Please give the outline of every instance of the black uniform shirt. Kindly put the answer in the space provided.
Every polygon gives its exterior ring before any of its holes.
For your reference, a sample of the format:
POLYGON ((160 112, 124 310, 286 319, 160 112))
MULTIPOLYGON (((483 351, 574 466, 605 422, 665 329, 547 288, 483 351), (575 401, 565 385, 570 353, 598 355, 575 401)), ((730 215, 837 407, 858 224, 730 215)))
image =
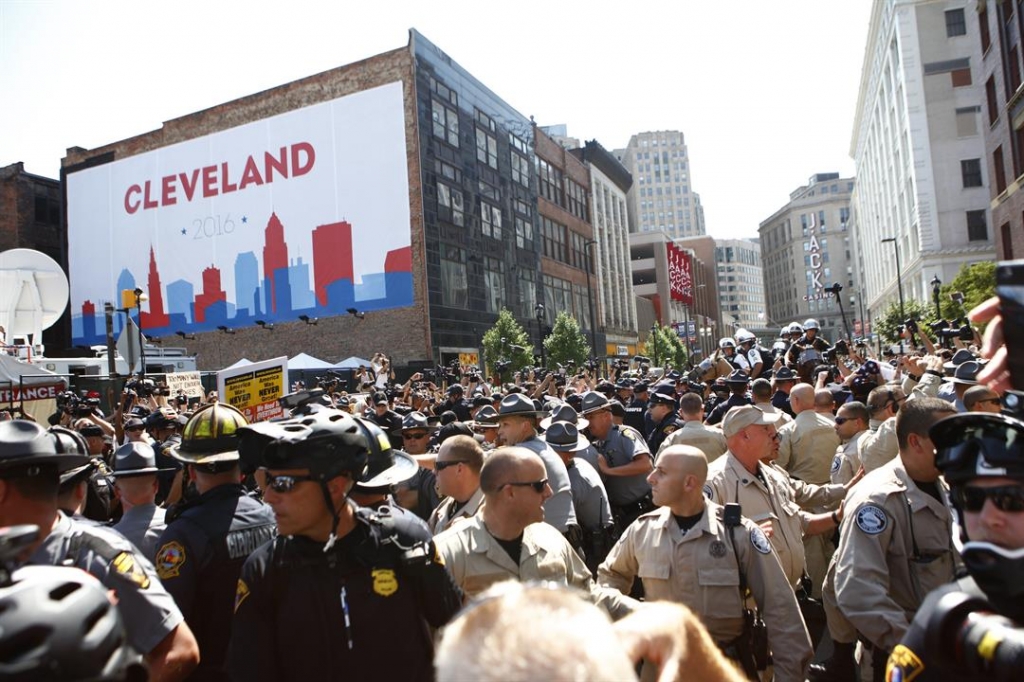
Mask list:
POLYGON ((461 607, 462 595, 435 549, 428 530, 399 516, 380 524, 381 515, 360 508, 355 528, 325 553, 324 544, 305 537, 281 537, 257 550, 245 563, 238 585, 228 661, 229 676, 236 680, 432 680, 433 646, 428 626, 438 628, 447 623, 461 607))

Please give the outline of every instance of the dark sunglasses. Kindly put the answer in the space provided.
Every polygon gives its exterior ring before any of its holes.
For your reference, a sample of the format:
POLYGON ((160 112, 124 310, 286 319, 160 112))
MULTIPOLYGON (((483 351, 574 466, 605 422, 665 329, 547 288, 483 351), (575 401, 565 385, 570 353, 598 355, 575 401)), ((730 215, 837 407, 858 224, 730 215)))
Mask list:
POLYGON ((434 467, 436 471, 442 471, 447 468, 459 464, 465 463, 465 460, 450 460, 448 461, 435 461, 434 467))
POLYGON ((428 436, 428 432, 424 432, 412 433, 407 432, 402 435, 403 439, 409 439, 418 440, 424 438, 428 436))
POLYGON ((981 512, 986 499, 990 499, 997 508, 1004 512, 1024 512, 1024 487, 1016 485, 989 487, 959 486, 953 489, 953 495, 966 512, 981 512))
POLYGON ((543 493, 548 483, 548 479, 545 478, 538 481, 528 482, 511 482, 504 484, 508 486, 519 487, 532 487, 535 492, 539 493, 543 493))
POLYGON ((265 490, 270 489, 277 493, 288 493, 294 490, 298 483, 318 480, 314 477, 309 475, 304 476, 294 475, 273 475, 264 469, 261 469, 256 472, 258 482, 261 488, 265 490))
POLYGON ((941 470, 968 468, 974 470, 979 453, 990 467, 1012 466, 1018 468, 1024 461, 1024 431, 1013 426, 1002 423, 990 423, 980 425, 955 428, 944 428, 938 433, 933 433, 933 442, 941 442, 942 446, 936 448, 936 466, 941 470))
POLYGON ((851 421, 855 419, 851 417, 835 417, 834 421, 837 425, 841 425, 849 421, 851 421))

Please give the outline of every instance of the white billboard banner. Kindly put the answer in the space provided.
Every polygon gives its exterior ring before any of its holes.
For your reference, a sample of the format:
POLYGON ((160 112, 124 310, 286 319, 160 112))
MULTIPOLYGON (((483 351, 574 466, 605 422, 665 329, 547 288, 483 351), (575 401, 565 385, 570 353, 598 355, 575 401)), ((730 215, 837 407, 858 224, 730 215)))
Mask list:
MULTIPOLYGON (((120 302, 121 290, 143 288, 149 299, 142 304, 141 327, 148 336, 252 325, 256 321, 294 321, 301 313, 319 317, 346 313, 346 309, 375 310, 412 305, 411 240, 405 117, 402 82, 396 82, 69 174, 66 179, 73 338, 78 345, 103 342, 103 301, 120 302)), ((114 316, 119 331, 124 319, 114 316)))

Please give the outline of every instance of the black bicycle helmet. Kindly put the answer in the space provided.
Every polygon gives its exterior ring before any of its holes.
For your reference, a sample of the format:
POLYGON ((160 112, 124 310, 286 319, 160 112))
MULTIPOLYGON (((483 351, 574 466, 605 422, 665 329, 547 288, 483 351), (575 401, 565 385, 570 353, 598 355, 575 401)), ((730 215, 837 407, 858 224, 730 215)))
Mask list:
POLYGON ((110 600, 103 585, 89 574, 78 569, 48 566, 30 566, 18 570, 12 575, 13 583, 0 588, 0 680, 13 681, 146 680, 147 676, 138 656, 127 643, 124 626, 117 608, 110 600))

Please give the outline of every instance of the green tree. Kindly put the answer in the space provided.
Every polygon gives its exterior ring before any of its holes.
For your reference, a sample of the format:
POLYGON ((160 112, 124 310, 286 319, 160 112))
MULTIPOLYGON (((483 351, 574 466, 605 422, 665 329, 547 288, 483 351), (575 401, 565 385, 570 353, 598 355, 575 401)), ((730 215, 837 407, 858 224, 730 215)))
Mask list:
POLYGON ((641 346, 644 355, 651 359, 652 366, 669 367, 680 369, 685 368, 687 364, 688 356, 685 343, 671 327, 663 326, 658 326, 654 334, 649 334, 647 339, 641 346))
POLYGON ((873 330, 889 343, 897 343, 900 339, 897 328, 904 323, 905 319, 912 318, 918 320, 920 332, 928 332, 931 339, 935 340, 928 327, 928 321, 933 320, 934 316, 933 307, 914 299, 905 301, 904 309, 905 317, 901 316, 900 305, 898 301, 892 302, 882 315, 873 321, 873 330))
MULTIPOLYGON (((966 315, 969 310, 995 295, 995 272, 996 264, 992 261, 986 261, 963 265, 952 282, 945 284, 941 287, 939 300, 943 319, 950 320, 958 319, 966 320, 966 315), (957 292, 963 294, 963 304, 957 303, 951 299, 951 295, 957 292)), ((931 315, 934 320, 934 302, 933 300, 931 315)))
POLYGON ((576 318, 563 311, 557 314, 552 331, 543 341, 549 367, 553 367, 556 363, 566 365, 571 361, 580 366, 588 359, 591 350, 576 318))
POLYGON ((533 360, 532 345, 527 332, 515 319, 508 309, 502 308, 494 326, 485 333, 482 340, 487 368, 489 375, 498 374, 495 363, 508 361, 512 364, 504 371, 500 373, 503 382, 508 380, 513 372, 532 364, 533 360))

